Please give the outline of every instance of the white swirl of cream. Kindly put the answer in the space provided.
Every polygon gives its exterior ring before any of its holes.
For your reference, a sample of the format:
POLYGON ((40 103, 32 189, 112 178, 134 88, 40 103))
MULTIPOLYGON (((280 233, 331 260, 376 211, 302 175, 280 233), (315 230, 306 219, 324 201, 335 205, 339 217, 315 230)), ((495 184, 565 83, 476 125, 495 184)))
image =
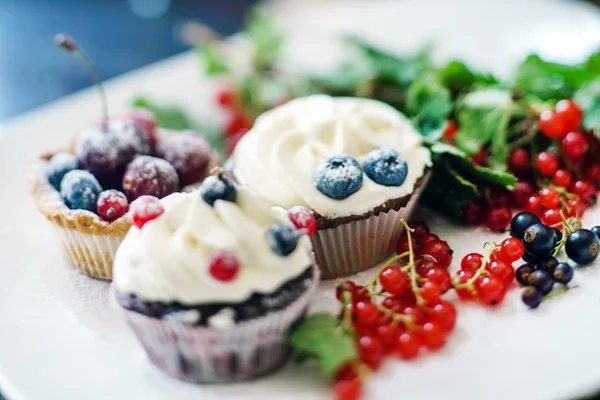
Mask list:
POLYGON ((358 98, 335 98, 324 95, 315 95, 294 100, 265 113, 258 118, 254 126, 238 144, 232 158, 233 172, 239 181, 255 190, 262 196, 285 208, 300 205, 310 208, 322 215, 332 218, 366 213, 389 200, 399 198, 412 193, 416 183, 431 162, 429 151, 422 146, 422 137, 405 116, 387 104, 375 100, 358 98), (362 167, 364 158, 370 151, 382 147, 389 147, 398 151, 406 160, 409 173, 401 186, 384 186, 376 183, 363 174, 363 185, 357 192, 342 200, 335 200, 321 193, 313 183, 314 171, 322 161, 332 155, 345 154, 353 156, 362 167))
POLYGON ((312 264, 310 239, 305 236, 300 237, 297 248, 287 257, 278 256, 270 247, 265 235, 268 228, 277 223, 291 224, 286 211, 279 207, 272 207, 255 193, 244 187, 238 187, 236 202, 216 201, 213 208, 203 201, 198 192, 173 194, 161 200, 166 212, 156 219, 145 224, 142 229, 131 228, 116 254, 114 265, 114 280, 117 290, 123 293, 134 294, 147 301, 177 302, 192 305, 221 302, 242 302, 254 293, 271 293, 286 282, 298 276, 312 264), (218 281, 209 273, 209 264, 214 253, 221 249, 231 250, 237 256, 239 263, 239 272, 234 280, 227 282, 218 281))

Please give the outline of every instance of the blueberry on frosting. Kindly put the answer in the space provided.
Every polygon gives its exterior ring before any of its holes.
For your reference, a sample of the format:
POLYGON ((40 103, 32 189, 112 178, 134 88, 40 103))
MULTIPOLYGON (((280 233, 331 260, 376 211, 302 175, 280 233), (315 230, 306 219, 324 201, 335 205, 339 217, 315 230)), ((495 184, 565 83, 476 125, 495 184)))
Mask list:
POLYGON ((285 224, 274 224, 266 231, 266 237, 273 251, 281 256, 287 256, 293 252, 296 249, 298 240, 296 232, 294 228, 285 224))
POLYGON ((342 154, 332 156, 327 159, 317 166, 313 179, 314 184, 319 191, 329 197, 338 200, 345 199, 360 189, 363 180, 362 171, 358 162, 349 155, 342 154))
POLYGON ((389 147, 381 147, 368 153, 364 160, 363 168, 366 175, 372 180, 380 185, 389 186, 399 186, 403 184, 407 176, 408 170, 407 162, 398 151, 389 147))
POLYGON ((205 202, 212 206, 217 200, 221 200, 235 202, 237 193, 236 187, 232 180, 223 175, 211 176, 204 181, 200 187, 200 193, 205 202))

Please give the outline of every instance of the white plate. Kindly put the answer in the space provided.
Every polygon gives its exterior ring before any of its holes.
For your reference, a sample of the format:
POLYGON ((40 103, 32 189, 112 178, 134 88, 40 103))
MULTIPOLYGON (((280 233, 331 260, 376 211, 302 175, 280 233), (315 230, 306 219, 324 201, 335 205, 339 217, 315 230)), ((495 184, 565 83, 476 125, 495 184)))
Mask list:
MULTIPOLYGON (((270 377, 246 383, 221 386, 192 386, 165 377, 147 362, 139 345, 107 300, 107 283, 86 278, 68 267, 48 227, 26 192, 25 176, 28 157, 48 147, 59 145, 97 118, 99 109, 94 92, 89 90, 37 110, 3 126, 0 136, 0 359, 0 387, 11 400, 129 399, 329 399, 328 386, 311 366, 288 366, 270 377)), ((546 303, 537 311, 526 311, 514 289, 503 304, 495 310, 461 304, 456 332, 443 350, 410 363, 391 360, 368 381, 366 399, 388 399, 400 396, 412 399, 568 399, 600 388, 600 369, 596 368, 600 355, 600 268, 591 267, 576 273, 577 289, 546 303)), ((498 1, 469 0, 432 2, 421 1, 389 2, 350 2, 283 15, 295 44, 292 60, 327 60, 334 53, 324 40, 313 40, 321 33, 352 31, 400 50, 416 47, 426 39, 439 39, 438 57, 460 54, 479 64, 505 73, 507 66, 534 48, 561 58, 577 59, 600 44, 600 15, 589 6, 569 2, 512 0, 498 1)), ((182 103, 200 117, 215 113, 207 103, 209 88, 199 81, 199 69, 194 54, 185 54, 112 81, 107 86, 113 112, 123 111, 134 93, 147 93, 161 100, 182 103)), ((480 249, 484 241, 502 238, 479 230, 457 228, 431 215, 425 216, 439 235, 448 240, 457 253, 454 268, 463 254, 480 249)), ((323 284, 323 291, 314 302, 315 309, 332 309, 335 305, 330 284, 323 284)), ((587 224, 600 219, 599 209, 587 214, 587 224)))

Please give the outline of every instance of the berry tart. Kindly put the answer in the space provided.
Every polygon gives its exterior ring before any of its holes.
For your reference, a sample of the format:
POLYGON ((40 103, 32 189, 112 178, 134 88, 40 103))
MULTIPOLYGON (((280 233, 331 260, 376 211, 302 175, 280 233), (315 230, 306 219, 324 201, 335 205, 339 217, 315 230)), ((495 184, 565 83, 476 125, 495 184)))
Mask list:
POLYGON ((296 224, 284 209, 272 206, 248 188, 235 186, 232 180, 221 174, 206 179, 197 192, 172 194, 160 200, 145 195, 132 203, 132 217, 135 227, 130 230, 119 249, 115 258, 114 291, 117 300, 152 363, 169 375, 179 379, 195 382, 225 382, 247 379, 275 368, 284 362, 288 354, 287 337, 291 327, 303 318, 310 300, 317 287, 320 271, 315 265, 308 230, 301 224, 296 224))
POLYGON ((258 118, 254 126, 239 142, 229 164, 235 178, 242 184, 248 185, 264 197, 285 208, 301 206, 311 209, 316 219, 316 233, 312 238, 317 261, 325 279, 346 276, 367 269, 380 262, 393 252, 395 244, 403 230, 401 219, 410 215, 429 177, 428 168, 431 163, 429 150, 422 146, 422 137, 405 116, 386 104, 375 100, 354 98, 333 98, 322 94, 296 99, 265 113, 258 118))
MULTIPOLYGON (((198 133, 186 132, 179 133, 158 129, 153 114, 143 110, 135 110, 123 116, 109 119, 106 112, 106 101, 101 82, 97 81, 101 96, 104 117, 100 123, 76 136, 72 143, 59 150, 48 152, 38 157, 32 164, 29 171, 29 185, 39 211, 50 221, 71 264, 83 273, 96 278, 111 279, 114 253, 132 224, 127 216, 130 202, 144 195, 163 197, 199 183, 207 176, 210 169, 218 165, 218 155, 198 133)), ((88 60, 71 39, 59 35, 57 39, 62 47, 88 60)))

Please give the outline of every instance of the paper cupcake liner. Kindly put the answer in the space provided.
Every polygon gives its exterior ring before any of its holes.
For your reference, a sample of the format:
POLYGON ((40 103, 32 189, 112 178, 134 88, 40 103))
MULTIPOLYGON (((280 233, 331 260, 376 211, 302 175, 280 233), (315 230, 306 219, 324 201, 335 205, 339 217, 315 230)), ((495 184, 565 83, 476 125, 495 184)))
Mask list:
POLYGON ((397 211, 392 209, 362 220, 352 221, 333 228, 319 230, 311 237, 317 262, 322 271, 322 279, 331 279, 348 276, 368 269, 386 259, 390 254, 394 252, 397 241, 404 231, 402 219, 407 220, 413 212, 422 193, 430 175, 426 175, 421 184, 413 193, 408 203, 397 211))
POLYGON ((205 326, 195 326, 176 319, 159 319, 148 317, 136 312, 125 310, 127 320, 144 348, 151 362, 166 374, 181 380, 203 383, 214 383, 244 380, 263 374, 278 367, 286 361, 289 354, 288 335, 291 329, 304 317, 311 298, 318 285, 320 272, 315 264, 313 282, 302 296, 283 310, 276 311, 248 321, 241 322, 228 329, 221 329, 205 326))
POLYGON ((64 253, 72 265, 84 274, 97 278, 111 280, 112 276, 113 259, 120 244, 125 236, 113 236, 98 234, 89 234, 56 225, 52 225, 61 243, 64 253))

